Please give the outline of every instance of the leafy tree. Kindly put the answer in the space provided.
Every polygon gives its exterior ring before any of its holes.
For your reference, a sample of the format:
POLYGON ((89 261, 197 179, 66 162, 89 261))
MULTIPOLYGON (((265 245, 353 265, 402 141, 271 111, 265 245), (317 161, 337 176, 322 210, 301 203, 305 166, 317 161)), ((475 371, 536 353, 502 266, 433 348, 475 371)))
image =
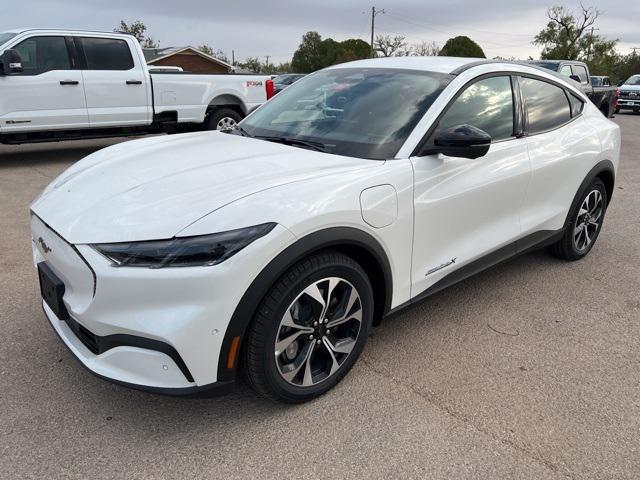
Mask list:
POLYGON ((128 24, 122 19, 119 26, 113 30, 116 32, 120 32, 129 34, 135 37, 139 42, 143 48, 158 48, 160 43, 159 41, 155 41, 152 37, 144 35, 148 27, 140 20, 136 20, 129 24, 128 24))
MULTIPOLYGON (((600 15, 600 11, 592 7, 584 7, 581 3, 579 12, 574 12, 563 6, 551 6, 547 11, 548 22, 545 28, 534 37, 533 45, 542 46, 541 59, 559 59, 576 60, 585 57, 591 47, 596 48, 598 43, 605 41, 600 37, 589 33, 589 29, 593 26, 600 15)), ((615 46, 615 42, 611 46, 615 46)))
POLYGON ((487 58, 486 57, 481 47, 467 36, 459 36, 448 39, 439 53, 440 56, 464 57, 483 58, 487 58))
POLYGON ((298 48, 294 53, 291 64, 292 70, 302 73, 309 73, 324 67, 321 57, 321 49, 322 39, 319 33, 314 31, 311 31, 304 34, 301 42, 298 48))
POLYGON ((640 73, 640 55, 634 51, 630 54, 618 57, 618 61, 610 73, 612 80, 616 83, 624 81, 634 74, 640 73))
POLYGON ((256 73, 260 73, 262 69, 262 65, 257 57, 247 57, 245 61, 238 64, 239 67, 256 73))
POLYGON ((409 50, 411 55, 416 56, 438 56, 440 51, 439 45, 434 41, 429 42, 427 41, 422 41, 412 45, 409 50))
POLYGON ((377 35, 374 44, 374 51, 379 52, 382 57, 405 56, 407 53, 406 46, 407 48, 406 37, 398 35, 392 37, 388 35, 377 35))
POLYGON ((206 44, 199 45, 197 49, 206 54, 227 63, 230 63, 228 58, 224 52, 220 49, 214 50, 210 45, 206 44))
POLYGON ((368 58, 370 54, 370 48, 369 44, 359 39, 348 39, 342 42, 338 42, 330 38, 322 39, 318 32, 307 32, 303 37, 298 49, 294 53, 293 58, 289 67, 290 71, 302 73, 309 73, 331 65, 364 58, 368 58))

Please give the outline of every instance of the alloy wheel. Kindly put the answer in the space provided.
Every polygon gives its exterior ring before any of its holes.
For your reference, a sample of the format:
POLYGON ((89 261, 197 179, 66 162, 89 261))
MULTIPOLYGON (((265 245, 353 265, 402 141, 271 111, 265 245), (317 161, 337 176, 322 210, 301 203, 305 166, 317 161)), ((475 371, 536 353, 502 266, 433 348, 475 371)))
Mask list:
POLYGON ((602 194, 599 190, 592 190, 584 199, 579 211, 574 225, 573 238, 575 248, 580 252, 585 251, 593 242, 600 226, 604 209, 602 194))
POLYGON ((309 387, 320 383, 331 377, 347 359, 357 343, 362 321, 362 303, 356 288, 347 280, 337 277, 329 277, 314 282, 301 292, 286 310, 278 328, 274 347, 274 351, 278 372, 285 381, 298 387, 309 387))
POLYGON ((218 122, 216 126, 216 130, 220 131, 224 131, 231 130, 235 127, 237 122, 232 118, 230 117, 222 117, 218 122))

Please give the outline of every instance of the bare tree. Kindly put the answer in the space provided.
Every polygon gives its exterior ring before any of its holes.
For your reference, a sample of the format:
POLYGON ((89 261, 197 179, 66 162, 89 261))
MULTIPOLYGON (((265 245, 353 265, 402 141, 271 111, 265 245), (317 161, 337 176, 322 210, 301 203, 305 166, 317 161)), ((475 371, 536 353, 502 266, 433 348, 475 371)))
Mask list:
POLYGON ((421 42, 411 45, 410 49, 410 54, 414 56, 438 56, 440 49, 439 45, 434 41, 421 41, 421 42))
POLYGON ((407 44, 403 35, 397 35, 393 37, 387 35, 378 35, 374 43, 376 51, 380 53, 382 57, 402 56, 406 55, 406 50, 407 44))

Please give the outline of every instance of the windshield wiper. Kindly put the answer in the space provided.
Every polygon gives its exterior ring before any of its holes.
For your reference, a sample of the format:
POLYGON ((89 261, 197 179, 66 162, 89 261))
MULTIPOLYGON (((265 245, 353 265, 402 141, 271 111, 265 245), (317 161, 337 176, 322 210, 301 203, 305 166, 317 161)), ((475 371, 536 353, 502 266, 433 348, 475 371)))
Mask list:
POLYGON ((327 152, 327 145, 320 142, 317 142, 305 140, 301 140, 296 138, 290 137, 268 136, 255 136, 254 138, 292 146, 297 146, 321 152, 327 152))

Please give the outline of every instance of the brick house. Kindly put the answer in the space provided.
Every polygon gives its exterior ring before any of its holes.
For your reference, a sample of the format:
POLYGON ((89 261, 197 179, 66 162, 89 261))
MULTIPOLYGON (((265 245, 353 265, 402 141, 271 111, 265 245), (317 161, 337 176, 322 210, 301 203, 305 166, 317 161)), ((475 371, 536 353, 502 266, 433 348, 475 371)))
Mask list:
POLYGON ((151 66, 174 66, 181 67, 184 71, 198 73, 230 73, 233 69, 232 65, 209 55, 191 46, 184 47, 152 48, 144 48, 143 52, 148 65, 151 66))

